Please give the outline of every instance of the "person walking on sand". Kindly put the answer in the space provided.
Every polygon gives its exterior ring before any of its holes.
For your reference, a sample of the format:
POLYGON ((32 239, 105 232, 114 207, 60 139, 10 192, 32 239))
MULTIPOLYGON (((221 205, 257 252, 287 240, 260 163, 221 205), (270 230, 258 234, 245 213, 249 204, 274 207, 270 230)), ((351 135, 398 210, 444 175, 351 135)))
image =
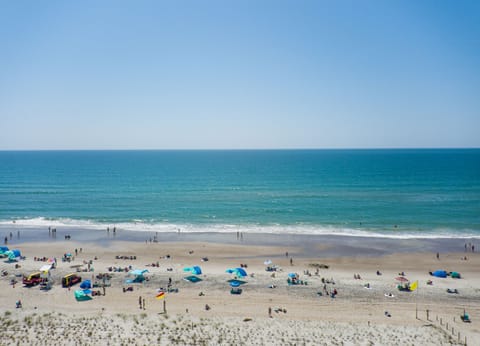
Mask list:
POLYGON ((139 308, 142 309, 142 298, 143 297, 139 296, 139 301, 138 299, 139 303, 139 308))
POLYGON ((272 316, 272 309, 270 306, 268 309, 268 314, 271 319, 272 316))
POLYGON ((145 310, 145 298, 142 299, 143 306, 143 310, 145 310))
POLYGON ((439 258, 439 252, 437 252, 436 257, 438 261, 439 258))

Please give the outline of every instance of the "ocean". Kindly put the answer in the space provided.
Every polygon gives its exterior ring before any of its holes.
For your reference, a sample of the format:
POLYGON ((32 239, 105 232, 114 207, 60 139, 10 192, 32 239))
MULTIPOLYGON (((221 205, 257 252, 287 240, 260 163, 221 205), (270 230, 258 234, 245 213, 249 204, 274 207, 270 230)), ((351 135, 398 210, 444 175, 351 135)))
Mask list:
POLYGON ((23 228, 44 229, 50 226, 58 228, 105 229, 109 227, 134 231, 175 232, 224 232, 345 235, 396 238, 480 238, 480 149, 397 149, 393 150, 263 150, 133 151, 0 151, 0 229, 23 228))

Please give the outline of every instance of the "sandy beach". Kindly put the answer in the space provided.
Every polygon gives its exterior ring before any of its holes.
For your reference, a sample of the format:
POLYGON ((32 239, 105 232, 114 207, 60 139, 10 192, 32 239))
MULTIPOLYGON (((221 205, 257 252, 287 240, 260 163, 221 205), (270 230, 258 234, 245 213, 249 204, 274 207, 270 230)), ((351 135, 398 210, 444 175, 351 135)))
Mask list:
POLYGON ((480 298, 479 255, 463 251, 463 240, 430 241, 372 240, 372 251, 367 254, 369 239, 341 238, 309 238, 307 242, 287 236, 273 237, 270 246, 264 235, 247 235, 240 240, 234 234, 218 235, 216 243, 201 235, 188 235, 181 239, 176 235, 163 235, 157 243, 143 236, 118 233, 115 239, 99 231, 84 231, 89 236, 77 237, 78 231, 69 241, 60 233, 55 240, 45 235, 12 240, 7 246, 20 249, 25 259, 9 263, 4 259, 0 263, 1 270, 7 272, 0 281, 0 294, 2 325, 0 344, 37 345, 88 345, 93 344, 178 345, 381 345, 414 344, 423 345, 480 344, 480 298), (76 273, 86 280, 98 281, 97 274, 108 273, 111 277, 107 288, 92 288, 101 292, 87 301, 76 301, 74 291, 80 289, 78 284, 69 289, 61 287, 61 278, 68 273, 76 273), (28 288, 21 284, 22 276, 37 271, 45 263, 35 258, 57 258, 57 268, 50 271, 55 285, 48 291, 38 286, 28 288), (233 278, 225 269, 243 267, 247 272, 241 294, 231 294, 228 280, 233 278), (125 284, 126 272, 116 268, 148 269, 144 283, 125 284), (412 292, 398 291, 396 279, 402 271, 411 283, 418 281, 418 289, 412 292), (197 265, 202 268, 201 281, 193 283, 183 279, 189 275, 183 268, 197 265), (461 279, 431 277, 428 272, 439 269, 461 272, 461 279), (287 282, 290 273, 296 273, 303 284, 292 285, 287 282), (472 323, 463 323, 460 318, 465 309, 472 323), (277 271, 266 271, 267 260, 277 267, 277 271), (72 253, 72 261, 61 261, 65 253, 72 253), (165 292, 164 299, 155 299, 160 290, 165 292), (22 308, 14 307, 17 300, 22 301, 22 308), (449 294, 446 289, 457 289, 458 293, 449 294), (437 260, 435 249, 440 249, 437 260), (139 306, 139 296, 144 305, 139 306), (19 282, 11 284, 13 278, 19 282))

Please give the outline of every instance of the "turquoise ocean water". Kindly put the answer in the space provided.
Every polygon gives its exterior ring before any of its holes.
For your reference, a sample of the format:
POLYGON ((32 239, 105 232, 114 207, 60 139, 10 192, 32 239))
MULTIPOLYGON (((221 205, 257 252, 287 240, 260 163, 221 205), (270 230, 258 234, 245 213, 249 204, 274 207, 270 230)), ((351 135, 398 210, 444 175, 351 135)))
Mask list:
POLYGON ((322 150, 188 151, 0 151, 0 228, 11 227, 14 220, 17 228, 69 227, 99 229, 115 226, 119 229, 165 232, 180 230, 184 232, 246 232, 356 235, 398 237, 480 237, 480 149, 452 149, 420 150, 322 150))

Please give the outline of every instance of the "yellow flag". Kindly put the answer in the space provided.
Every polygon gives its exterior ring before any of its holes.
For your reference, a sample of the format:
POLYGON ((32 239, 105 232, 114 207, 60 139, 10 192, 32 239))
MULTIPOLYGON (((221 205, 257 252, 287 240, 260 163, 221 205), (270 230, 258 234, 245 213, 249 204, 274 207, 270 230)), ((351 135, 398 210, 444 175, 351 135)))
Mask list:
POLYGON ((418 285, 418 280, 414 282, 409 286, 411 292, 412 291, 413 291, 417 289, 418 285))

